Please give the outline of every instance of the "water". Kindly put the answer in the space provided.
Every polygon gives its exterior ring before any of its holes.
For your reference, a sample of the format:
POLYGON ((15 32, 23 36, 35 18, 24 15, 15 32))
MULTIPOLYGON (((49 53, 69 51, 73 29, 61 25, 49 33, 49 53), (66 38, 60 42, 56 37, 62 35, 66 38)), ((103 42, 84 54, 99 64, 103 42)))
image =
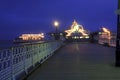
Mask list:
POLYGON ((15 45, 12 40, 0 40, 0 49, 3 49, 11 47, 15 45))
POLYGON ((3 49, 12 48, 10 47, 19 46, 24 44, 26 43, 19 43, 17 44, 13 43, 13 40, 0 40, 0 50, 3 49))
MULTIPOLYGON (((11 47, 18 46, 26 44, 27 43, 15 43, 17 44, 13 43, 13 40, 0 40, 0 51, 2 49, 6 49, 11 47)), ((33 41, 31 42, 26 42, 29 43, 38 43, 36 42, 41 43, 46 42, 44 41, 33 41)))

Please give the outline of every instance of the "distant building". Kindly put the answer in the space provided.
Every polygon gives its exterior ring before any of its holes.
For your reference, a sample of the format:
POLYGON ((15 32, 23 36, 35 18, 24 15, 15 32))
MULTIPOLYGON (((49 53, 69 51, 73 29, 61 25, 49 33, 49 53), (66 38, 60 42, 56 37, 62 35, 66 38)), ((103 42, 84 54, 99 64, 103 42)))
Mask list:
POLYGON ((85 41, 85 39, 89 39, 90 38, 89 35, 89 31, 85 30, 82 25, 80 25, 74 20, 70 28, 71 29, 65 30, 66 34, 66 39, 72 41, 76 41, 74 40, 81 41, 81 40, 85 41))
POLYGON ((55 32, 49 32, 49 36, 50 38, 48 39, 53 40, 60 40, 64 41, 65 39, 65 35, 66 33, 62 31, 59 31, 55 32))
POLYGON ((98 43, 99 37, 98 33, 99 35, 99 31, 95 31, 97 32, 91 32, 90 35, 90 42, 93 43, 98 43))
POLYGON ((26 43, 39 41, 43 41, 44 37, 44 33, 40 33, 38 34, 22 34, 22 35, 18 37, 13 40, 14 43, 26 43))
POLYGON ((104 32, 99 32, 98 37, 98 43, 101 44, 106 44, 106 43, 111 46, 114 46, 115 48, 116 44, 116 40, 117 34, 115 32, 111 32, 110 39, 107 37, 109 37, 108 34, 107 34, 104 32))
POLYGON ((38 34, 23 34, 20 36, 18 37, 21 38, 23 40, 42 40, 44 37, 44 33, 40 33, 38 34))
POLYGON ((105 45, 103 44, 109 44, 107 45, 112 46, 116 47, 116 45, 117 33, 115 32, 110 31, 110 34, 108 35, 109 34, 103 31, 97 31, 95 32, 91 32, 90 35, 90 42, 95 43, 101 44, 105 45))

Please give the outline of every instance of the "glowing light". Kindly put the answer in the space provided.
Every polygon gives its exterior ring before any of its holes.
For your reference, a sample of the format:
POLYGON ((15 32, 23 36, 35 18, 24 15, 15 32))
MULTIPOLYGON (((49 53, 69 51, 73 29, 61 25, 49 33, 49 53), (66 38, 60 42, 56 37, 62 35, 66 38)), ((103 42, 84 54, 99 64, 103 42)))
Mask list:
POLYGON ((74 21, 70 29, 69 30, 65 30, 65 32, 68 34, 65 36, 71 36, 72 33, 76 32, 80 33, 84 36, 88 36, 88 34, 86 30, 84 30, 82 25, 78 25, 78 24, 74 19, 74 21))
POLYGON ((41 34, 21 34, 23 35, 18 38, 21 38, 23 40, 40 40, 44 38, 44 33, 39 33, 41 34))
POLYGON ((83 38, 83 36, 79 37, 82 38, 83 38))
POLYGON ((110 39, 111 39, 111 34, 109 30, 107 28, 103 27, 102 29, 104 33, 108 35, 107 38, 110 39))
POLYGON ((102 34, 102 32, 99 32, 99 34, 102 34))
POLYGON ((60 33, 61 36, 64 34, 60 33))
POLYGON ((102 31, 100 35, 99 33, 99 39, 100 37, 99 43, 106 43, 110 44, 111 40, 110 42, 111 38, 111 32, 106 28, 104 27, 102 28, 103 32, 102 31), (104 38, 105 41, 103 41, 104 38))
POLYGON ((77 39, 76 35, 74 38, 77 39))
POLYGON ((55 28, 56 27, 60 25, 59 24, 56 20, 54 23, 55 28))
POLYGON ((87 38, 89 38, 89 36, 84 37, 87 38))

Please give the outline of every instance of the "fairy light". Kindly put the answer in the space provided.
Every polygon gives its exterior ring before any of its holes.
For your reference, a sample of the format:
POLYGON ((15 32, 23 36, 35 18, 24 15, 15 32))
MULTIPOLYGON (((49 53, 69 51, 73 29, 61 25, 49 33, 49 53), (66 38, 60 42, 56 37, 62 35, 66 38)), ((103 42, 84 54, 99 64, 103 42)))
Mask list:
POLYGON ((82 25, 78 25, 78 24, 74 19, 74 21, 70 29, 69 30, 65 30, 65 32, 68 34, 65 36, 71 36, 72 33, 76 32, 80 33, 84 36, 88 36, 88 33, 87 35, 86 30, 84 30, 82 25))

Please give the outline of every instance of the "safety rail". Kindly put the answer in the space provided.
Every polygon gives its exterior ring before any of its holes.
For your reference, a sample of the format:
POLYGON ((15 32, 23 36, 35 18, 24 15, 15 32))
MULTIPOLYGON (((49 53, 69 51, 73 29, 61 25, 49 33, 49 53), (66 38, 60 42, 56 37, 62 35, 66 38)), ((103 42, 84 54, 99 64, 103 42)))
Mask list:
POLYGON ((40 64, 44 62, 46 59, 52 55, 54 51, 55 51, 62 45, 62 41, 50 41, 48 42, 38 43, 34 43, 22 45, 21 46, 13 47, 8 49, 2 50, 0 52, 0 80, 18 80, 18 78, 20 79, 19 77, 27 75, 36 65, 36 64, 40 64))

